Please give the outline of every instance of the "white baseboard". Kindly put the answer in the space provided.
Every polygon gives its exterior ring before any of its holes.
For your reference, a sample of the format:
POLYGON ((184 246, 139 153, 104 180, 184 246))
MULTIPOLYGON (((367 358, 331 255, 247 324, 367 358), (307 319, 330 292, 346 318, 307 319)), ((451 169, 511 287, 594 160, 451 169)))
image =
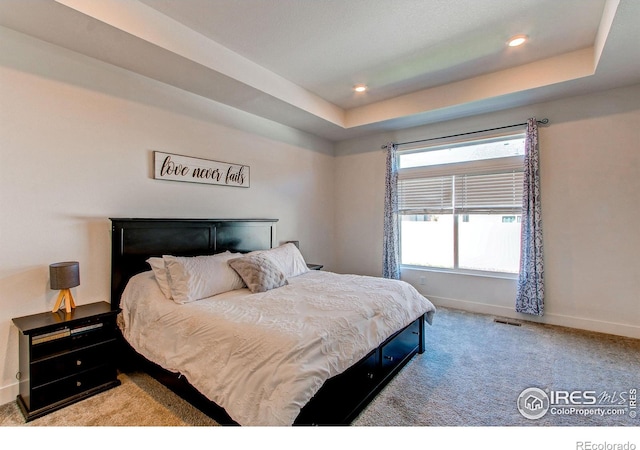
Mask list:
POLYGON ((525 321, 561 326, 578 329, 640 339, 640 327, 631 325, 563 315, 545 313, 545 315, 541 317, 518 313, 513 309, 501 306, 472 302, 464 300, 454 299, 441 297, 427 296, 434 305, 478 313, 492 315, 525 321))
POLYGON ((19 383, 16 382, 10 385, 6 386, 0 388, 0 406, 10 402, 15 401, 17 396, 19 392, 19 383))

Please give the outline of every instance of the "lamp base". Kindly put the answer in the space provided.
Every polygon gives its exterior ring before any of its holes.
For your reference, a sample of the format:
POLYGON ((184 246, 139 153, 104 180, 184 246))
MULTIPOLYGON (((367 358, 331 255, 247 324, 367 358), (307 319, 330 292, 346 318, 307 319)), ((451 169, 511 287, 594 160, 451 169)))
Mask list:
POLYGON ((72 309, 76 307, 73 297, 69 288, 60 290, 54 307, 52 310, 53 313, 57 312, 61 307, 64 300, 66 313, 70 313, 72 309))

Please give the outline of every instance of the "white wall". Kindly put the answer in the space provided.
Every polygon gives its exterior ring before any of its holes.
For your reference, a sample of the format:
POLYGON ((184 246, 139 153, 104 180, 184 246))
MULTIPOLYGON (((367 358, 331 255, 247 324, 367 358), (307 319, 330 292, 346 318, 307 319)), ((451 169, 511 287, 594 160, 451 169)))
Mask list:
POLYGON ((78 304, 110 300, 110 217, 278 218, 278 241, 299 240, 305 259, 332 267, 333 249, 333 144, 300 132, 33 39, 0 27, 0 303, 0 404, 14 400, 17 393, 18 333, 10 318, 51 310, 57 293, 48 288, 48 264, 59 261, 79 260, 81 285, 72 290, 78 304), (248 189, 154 180, 152 176, 152 150, 250 165, 252 186, 248 189))
POLYGON ((640 337, 640 85, 628 87, 422 127, 341 142, 336 147, 336 239, 343 244, 335 249, 338 271, 380 275, 382 270, 382 243, 385 154, 379 147, 389 141, 402 142, 441 136, 523 122, 529 117, 550 118, 550 125, 540 128, 540 138, 546 289, 545 316, 541 319, 513 312, 516 284, 514 280, 405 269, 401 277, 413 284, 436 304, 469 310, 635 337, 640 337), (425 284, 419 284, 423 275, 425 284))

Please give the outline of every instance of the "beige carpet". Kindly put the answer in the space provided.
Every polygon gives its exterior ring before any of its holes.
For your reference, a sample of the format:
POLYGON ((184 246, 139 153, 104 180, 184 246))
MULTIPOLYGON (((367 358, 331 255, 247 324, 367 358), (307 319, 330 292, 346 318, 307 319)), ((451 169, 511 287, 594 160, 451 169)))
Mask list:
MULTIPOLYGON (((354 422, 355 426, 603 426, 640 426, 640 418, 633 419, 627 414, 620 416, 547 415, 539 420, 526 419, 518 411, 516 405, 518 396, 525 388, 534 387, 550 390, 591 390, 619 396, 633 388, 640 389, 640 341, 613 336, 529 323, 516 326, 494 323, 494 317, 440 308, 431 327, 427 327, 427 352, 415 357, 354 422)), ((27 426, 211 426, 217 424, 144 373, 120 374, 122 385, 28 423, 27 426)), ((25 422, 15 402, 0 406, 0 426, 23 426, 25 422)))
POLYGON ((546 391, 595 391, 598 397, 602 395, 610 397, 609 403, 618 403, 634 388, 640 393, 640 340, 525 322, 518 326, 495 323, 495 317, 439 308, 432 327, 427 327, 427 352, 414 358, 356 420, 353 425, 401 426, 640 426, 640 417, 631 418, 628 412, 620 416, 579 415, 575 413, 563 415, 548 413, 540 419, 532 420, 523 417, 517 409, 517 398, 523 390, 534 386, 546 391))
POLYGON ((0 425, 5 426, 167 426, 217 426, 215 422, 185 401, 144 373, 119 374, 122 384, 114 388, 27 423, 15 402, 0 406, 0 425))

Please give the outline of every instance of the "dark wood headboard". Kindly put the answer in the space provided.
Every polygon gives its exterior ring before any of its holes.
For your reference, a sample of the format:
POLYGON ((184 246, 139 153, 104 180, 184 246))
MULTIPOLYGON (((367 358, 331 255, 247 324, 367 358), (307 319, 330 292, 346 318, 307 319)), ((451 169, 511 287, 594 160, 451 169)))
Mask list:
POLYGON ((129 279, 137 274, 151 269, 146 261, 149 257, 166 255, 185 256, 193 256, 220 253, 225 251, 246 252, 271 248, 276 246, 276 219, 152 219, 130 218, 111 218, 112 226, 112 246, 111 303, 113 310, 119 307, 120 297, 129 279))

